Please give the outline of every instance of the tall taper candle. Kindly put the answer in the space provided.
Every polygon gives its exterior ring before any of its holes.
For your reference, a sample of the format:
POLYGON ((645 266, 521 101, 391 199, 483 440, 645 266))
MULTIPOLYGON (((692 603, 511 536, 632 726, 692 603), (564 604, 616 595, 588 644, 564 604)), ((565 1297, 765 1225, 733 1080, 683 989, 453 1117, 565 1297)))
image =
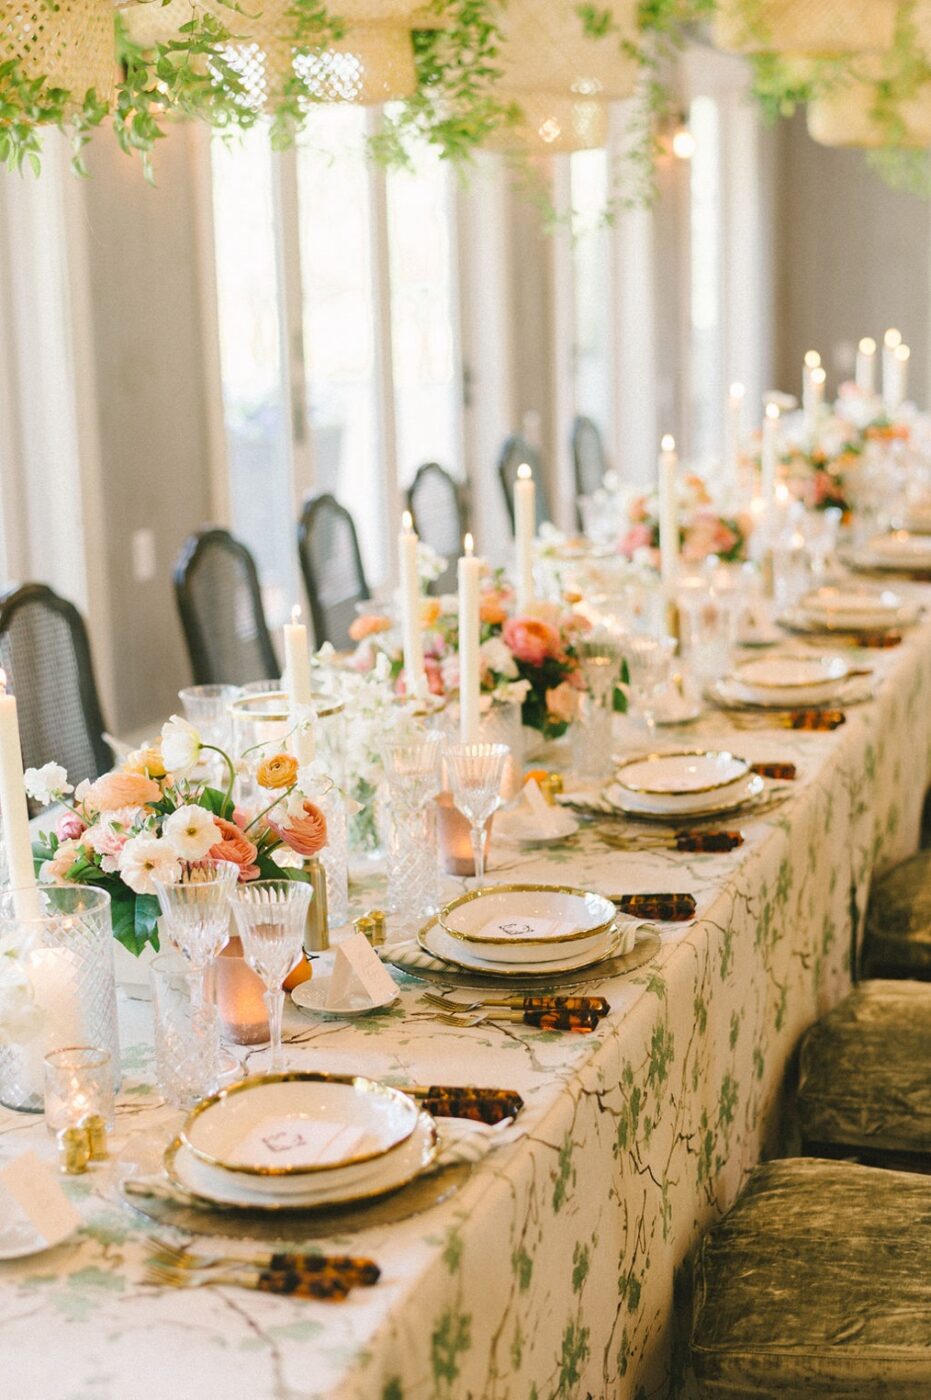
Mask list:
POLYGON ((875 391, 876 354, 877 350, 876 341, 871 337, 864 337, 859 342, 856 359, 855 383, 858 389, 865 394, 873 395, 875 391))
POLYGON ((730 387, 726 407, 725 426, 724 473, 723 483, 725 494, 730 504, 736 505, 738 492, 740 457, 743 441, 743 408, 745 396, 745 389, 743 383, 735 382, 730 387))
POLYGON ((408 694, 423 698, 428 693, 424 662, 421 622, 421 590, 418 563, 418 537, 413 528, 411 512, 405 511, 402 517, 402 528, 398 544, 399 550, 403 661, 408 694))
POLYGON ((8 868, 9 885, 16 893, 14 897, 17 916, 25 919, 40 917, 41 909, 36 885, 16 702, 15 697, 6 692, 6 674, 0 669, 0 810, 8 868))
POLYGON ((910 348, 902 342, 894 351, 893 360, 895 374, 894 383, 895 390, 893 398, 890 404, 890 412, 896 412, 907 399, 908 369, 910 357, 910 348))
POLYGON ((474 544, 471 534, 466 534, 464 541, 464 553, 458 563, 459 615, 460 725, 461 742, 476 743, 479 737, 480 698, 480 585, 482 561, 474 556, 474 544))
POLYGON ((664 592, 669 599, 674 596, 678 574, 679 542, 678 502, 677 497, 678 467, 675 439, 670 435, 662 437, 659 461, 659 521, 661 573, 664 592))
POLYGON ((525 462, 518 467, 514 491, 516 576, 516 601, 518 611, 522 613, 532 604, 534 595, 533 550, 536 527, 536 490, 531 467, 525 462))
POLYGON ((778 443, 780 411, 775 403, 770 402, 766 406, 763 426, 761 450, 761 493, 764 503, 764 510, 768 508, 774 496, 778 456, 778 443))
POLYGON ((882 395, 884 410, 888 413, 895 411, 897 405, 895 401, 899 379, 895 357, 895 353, 902 343, 902 334, 895 328, 890 328, 884 333, 882 363, 882 395))
MULTIPOLYGON (((285 671, 287 687, 289 713, 295 721, 301 707, 311 707, 313 703, 309 646, 306 627, 301 622, 301 608, 296 604, 292 611, 291 622, 284 626, 285 671)), ((307 764, 313 760, 315 751, 315 740, 311 724, 302 724, 295 737, 294 749, 300 763, 307 764)))

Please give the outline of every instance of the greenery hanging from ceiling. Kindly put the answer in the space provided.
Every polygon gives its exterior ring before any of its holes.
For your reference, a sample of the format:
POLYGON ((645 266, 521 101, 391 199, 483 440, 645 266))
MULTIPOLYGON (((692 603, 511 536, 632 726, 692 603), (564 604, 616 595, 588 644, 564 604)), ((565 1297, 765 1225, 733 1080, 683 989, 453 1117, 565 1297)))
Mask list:
POLYGON ((649 199, 664 135, 678 104, 671 74, 677 49, 687 37, 707 37, 750 58, 754 94, 765 117, 779 119, 806 105, 814 139, 872 147, 871 161, 896 187, 931 195, 927 149, 931 144, 931 0, 559 0, 425 0, 415 11, 413 0, 253 0, 32 0, 31 6, 4 4, 0 26, 0 159, 8 168, 40 170, 43 129, 56 126, 70 136, 75 171, 86 174, 85 148, 93 133, 109 122, 122 149, 139 156, 150 179, 153 153, 175 119, 192 117, 229 134, 267 120, 272 144, 280 150, 292 144, 321 100, 389 101, 370 143, 371 158, 389 165, 407 165, 425 142, 446 159, 464 166, 479 147, 517 151, 525 169, 534 169, 533 155, 603 143, 609 98, 626 94, 602 90, 600 82, 555 85, 550 75, 537 93, 517 72, 511 25, 523 7, 544 6, 539 24, 574 22, 579 40, 604 54, 635 75, 620 162, 612 180, 614 208, 649 199), (816 23, 828 18, 842 38, 837 52, 779 52, 779 24, 804 36, 806 5, 816 23), (340 89, 340 72, 373 66, 389 39, 401 48, 399 72, 355 96, 340 89), (876 19, 895 17, 895 39, 879 53, 855 50, 878 39, 858 35, 856 9, 871 2, 876 19), (582 114, 588 124, 578 139, 569 125, 582 114), (145 42, 132 22, 146 15, 145 42), (366 59, 360 46, 364 32, 372 44, 366 59), (379 17, 393 6, 391 23, 379 17))

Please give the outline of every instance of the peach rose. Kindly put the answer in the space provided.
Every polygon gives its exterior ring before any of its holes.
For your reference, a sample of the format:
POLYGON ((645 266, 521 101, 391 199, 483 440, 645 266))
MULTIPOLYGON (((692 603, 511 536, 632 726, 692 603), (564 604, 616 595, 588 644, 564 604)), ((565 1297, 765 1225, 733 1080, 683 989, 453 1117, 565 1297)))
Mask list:
POLYGON ((126 808, 139 808, 158 801, 162 795, 160 786, 156 781, 139 773, 125 772, 111 772, 97 779, 86 792, 85 801, 90 808, 99 812, 108 812, 126 808))
POLYGON ((260 874, 259 867, 254 863, 257 853, 257 848, 236 824, 216 815, 213 819, 221 831, 222 839, 213 845, 207 853, 208 857, 217 860, 229 861, 239 867, 239 882, 246 882, 258 878, 260 874))
POLYGON ((349 628, 349 636, 355 642, 361 642, 372 636, 389 630, 391 626, 390 620, 384 617, 376 615, 362 615, 353 620, 349 628))
POLYGON ((504 623, 503 636, 505 642, 517 660, 533 666, 539 666, 548 658, 558 658, 562 656, 562 647, 559 635, 556 629, 539 619, 530 617, 511 618, 504 623))
POLYGON ((549 716, 558 721, 568 724, 575 718, 578 706, 578 691, 568 682, 562 682, 560 685, 546 692, 546 705, 549 716))
POLYGON ((280 838, 290 849, 305 858, 312 858, 327 844, 327 830, 326 819, 322 811, 312 802, 304 801, 302 805, 304 815, 289 818, 289 825, 276 825, 274 829, 280 838))

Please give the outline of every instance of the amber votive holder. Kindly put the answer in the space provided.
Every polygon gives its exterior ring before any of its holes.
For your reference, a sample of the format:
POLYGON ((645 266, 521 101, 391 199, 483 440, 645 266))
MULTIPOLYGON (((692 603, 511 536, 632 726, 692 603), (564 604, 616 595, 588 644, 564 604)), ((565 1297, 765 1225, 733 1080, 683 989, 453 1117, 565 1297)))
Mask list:
MULTIPOLYGON (((438 843, 442 865, 446 873, 461 877, 474 876, 475 871, 469 822, 456 806, 450 792, 444 791, 436 797, 438 843)), ((487 819, 485 827, 485 854, 487 863, 493 820, 493 815, 487 819)))
POLYGON ((219 1018, 223 1038, 235 1044, 250 1045, 266 1043, 269 1039, 269 1027, 267 1011, 264 999, 265 988, 261 979, 248 965, 243 956, 240 936, 231 936, 229 942, 212 965, 213 994, 219 1018))

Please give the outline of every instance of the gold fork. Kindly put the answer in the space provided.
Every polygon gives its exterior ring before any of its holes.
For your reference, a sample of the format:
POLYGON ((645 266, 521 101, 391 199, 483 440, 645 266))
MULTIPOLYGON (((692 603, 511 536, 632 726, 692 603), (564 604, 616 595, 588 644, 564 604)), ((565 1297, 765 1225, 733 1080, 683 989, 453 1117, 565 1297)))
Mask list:
POLYGON ((317 1273, 331 1270, 346 1276, 348 1283, 370 1285, 378 1281, 381 1269, 374 1261, 360 1257, 289 1252, 265 1252, 248 1255, 207 1254, 195 1252, 184 1246, 177 1246, 154 1235, 150 1235, 145 1239, 150 1251, 149 1262, 178 1270, 201 1271, 224 1269, 249 1268, 274 1272, 293 1271, 307 1273, 317 1273))
POLYGON ((248 1268, 195 1272, 185 1269, 178 1269, 149 1260, 144 1266, 143 1276, 144 1282, 155 1286, 185 1289, 209 1286, 235 1286, 275 1294, 326 1300, 341 1301, 348 1295, 351 1285, 344 1276, 334 1271, 329 1271, 313 1274, 294 1271, 277 1271, 248 1268))

